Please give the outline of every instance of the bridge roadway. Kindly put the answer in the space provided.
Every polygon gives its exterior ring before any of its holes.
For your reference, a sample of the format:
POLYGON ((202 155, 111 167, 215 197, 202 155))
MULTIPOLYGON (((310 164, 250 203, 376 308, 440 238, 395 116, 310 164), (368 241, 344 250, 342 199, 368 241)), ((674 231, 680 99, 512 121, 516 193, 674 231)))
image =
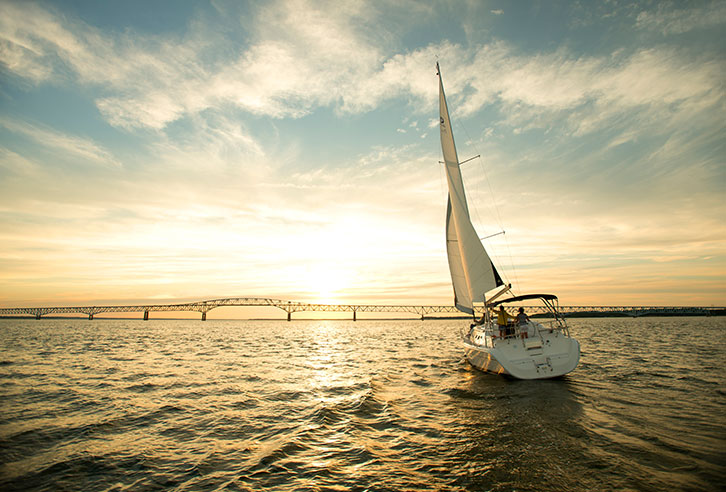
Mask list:
MULTIPOLYGON (((359 312, 403 312, 419 315, 423 321, 427 315, 440 313, 463 314, 453 306, 419 305, 377 305, 355 304, 317 304, 268 298, 246 297, 238 297, 174 304, 123 305, 117 306, 32 307, 0 308, 0 316, 30 315, 40 320, 42 316, 54 314, 86 314, 91 321, 98 313, 143 312, 143 319, 148 321, 150 312, 171 311, 175 312, 190 311, 200 312, 202 321, 206 320, 206 313, 213 309, 226 306, 269 307, 278 308, 286 312, 289 322, 293 312, 352 312, 354 322, 359 312)), ((585 313, 601 314, 606 313, 622 313, 632 316, 641 316, 647 314, 657 314, 672 315, 677 314, 708 315, 713 311, 724 311, 725 307, 670 307, 628 306, 562 306, 559 311, 566 314, 585 313)), ((542 305, 530 306, 523 306, 528 314, 546 313, 546 308, 542 305)))

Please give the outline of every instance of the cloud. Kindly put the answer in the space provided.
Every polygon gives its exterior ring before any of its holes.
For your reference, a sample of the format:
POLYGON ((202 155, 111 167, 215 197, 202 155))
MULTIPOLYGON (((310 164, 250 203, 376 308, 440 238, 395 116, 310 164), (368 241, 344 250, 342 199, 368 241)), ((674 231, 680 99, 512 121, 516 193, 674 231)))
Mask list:
POLYGON ((693 30, 713 28, 726 22, 726 3, 715 1, 710 4, 673 9, 669 4, 659 4, 655 11, 643 11, 637 16, 636 27, 640 29, 659 31, 664 35, 675 34, 682 34, 693 30))
POLYGON ((103 94, 97 98, 97 106, 111 124, 124 127, 146 127, 159 129, 183 115, 230 103, 252 113, 276 117, 299 117, 308 113, 312 107, 330 105, 344 98, 356 80, 367 78, 382 56, 377 47, 362 34, 358 24, 365 23, 373 10, 362 4, 350 4, 329 9, 322 5, 313 6, 305 2, 281 2, 261 8, 251 44, 235 57, 234 40, 221 40, 211 26, 197 26, 183 39, 164 38, 127 31, 107 34, 78 20, 69 20, 36 4, 3 3, 1 12, 3 20, 0 24, 0 59, 12 72, 36 82, 54 82, 58 74, 68 76, 68 69, 82 83, 98 87, 103 94), (227 48, 233 57, 207 64, 208 35, 227 48))
POLYGON ((321 106, 331 106, 344 113, 364 112, 373 108, 381 101, 407 93, 414 97, 433 94, 430 82, 435 55, 448 56, 454 48, 447 44, 387 58, 380 43, 380 34, 373 29, 380 15, 375 9, 359 3, 332 8, 298 1, 273 3, 259 10, 250 43, 240 52, 231 46, 232 40, 219 38, 210 26, 197 25, 182 39, 164 38, 131 32, 105 33, 78 20, 67 19, 37 4, 3 4, 4 20, 0 26, 3 50, 0 59, 12 72, 36 82, 56 83, 74 74, 80 83, 95 87, 100 92, 95 103, 108 121, 115 126, 160 129, 183 116, 231 104, 251 113, 279 118, 298 118, 321 106), (226 46, 232 57, 206 63, 210 35, 222 46, 226 46))
MULTIPOLYGON (((444 247, 440 227, 444 198, 431 181, 432 156, 416 154, 413 149, 381 148, 354 158, 338 169, 300 171, 292 175, 268 169, 253 178, 227 173, 206 178, 203 168, 194 173, 185 169, 186 182, 158 175, 158 168, 149 169, 118 186, 92 178, 72 196, 46 194, 44 179, 37 194, 14 203, 11 210, 2 210, 2 234, 3 287, 13 300, 23 295, 25 282, 35 285, 35 296, 53 298, 52 285, 63 284, 65 293, 88 298, 146 297, 162 291, 177 297, 205 297, 204 292, 235 293, 241 286, 257 295, 271 294, 305 299, 319 294, 309 289, 310 278, 329 276, 350 280, 348 294, 361 302, 367 284, 384 290, 393 285, 408 285, 410 273, 415 270, 419 282, 421 275, 446 279, 444 247), (44 232, 41 239, 36 233, 40 226, 44 232), (428 258, 423 269, 419 264, 422 258, 428 258), (94 292, 83 290, 92 283, 94 292), (88 278, 103 271, 100 278, 88 278)), ((189 158, 179 151, 149 156, 167 161, 189 158)), ((60 184, 63 191, 70 189, 67 183, 60 184)))
POLYGON ((76 162, 87 164, 100 164, 106 166, 121 166, 120 162, 114 158, 110 152, 91 140, 65 134, 44 126, 30 124, 25 122, 0 117, 0 125, 9 132, 29 138, 34 141, 34 145, 44 147, 54 153, 57 159, 66 158, 72 159, 76 162))
MULTIPOLYGON (((249 43, 240 51, 202 22, 193 24, 184 38, 174 39, 128 32, 106 34, 78 20, 66 19, 35 4, 4 3, 2 10, 0 58, 12 71, 37 83, 70 69, 82 83, 97 86, 101 93, 95 100, 100 111, 113 126, 161 129, 186 115, 233 105, 251 113, 279 118, 299 118, 322 106, 329 106, 344 114, 370 111, 384 101, 399 96, 409 97, 413 105, 426 109, 435 96, 431 65, 437 56, 443 59, 448 93, 465 117, 496 101, 503 101, 510 125, 546 113, 580 109, 589 102, 593 108, 572 131, 578 135, 592 131, 604 122, 602 114, 612 116, 638 105, 666 105, 687 100, 695 104, 705 93, 719 89, 724 76, 723 63, 672 48, 652 48, 600 57, 577 56, 565 49, 525 56, 502 41, 467 47, 444 42, 401 53, 390 53, 380 41, 382 13, 369 5, 351 3, 333 8, 301 1, 266 4, 256 12, 249 43), (210 42, 227 47, 228 57, 207 61, 210 42)), ((661 9, 639 16, 638 25, 671 24, 676 19, 707 19, 717 23, 726 9, 714 5, 684 12, 661 9)))
POLYGON ((474 113, 484 105, 501 102, 506 106, 500 111, 506 115, 510 125, 537 124, 537 119, 546 115, 546 121, 561 117, 563 111, 574 112, 579 120, 570 128, 575 135, 594 131, 621 114, 639 107, 649 112, 667 108, 670 113, 689 111, 694 107, 707 107, 714 96, 723 97, 724 66, 708 56, 694 57, 689 52, 666 48, 645 49, 629 54, 623 53, 600 57, 577 57, 562 48, 556 52, 527 56, 518 55, 504 43, 495 43, 479 50, 474 56, 470 78, 453 85, 452 95, 456 98, 457 90, 464 92, 467 85, 474 90, 459 104, 463 115, 474 113))
POLYGON ((0 168, 11 174, 16 175, 27 176, 38 172, 39 168, 34 162, 19 154, 8 149, 0 147, 0 168))
POLYGON ((51 14, 33 4, 23 4, 12 2, 3 2, 0 6, 0 62, 13 72, 36 83, 48 79, 57 68, 54 64, 53 53, 53 37, 63 37, 66 32, 59 24, 51 14))

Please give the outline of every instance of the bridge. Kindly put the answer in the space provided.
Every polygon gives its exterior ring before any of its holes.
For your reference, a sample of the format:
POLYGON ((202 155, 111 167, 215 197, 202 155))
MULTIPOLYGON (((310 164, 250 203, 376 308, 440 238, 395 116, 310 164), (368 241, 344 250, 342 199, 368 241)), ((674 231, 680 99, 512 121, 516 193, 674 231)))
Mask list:
MULTIPOLYGON (((143 319, 148 321, 150 312, 181 312, 188 311, 201 313, 201 320, 205 321, 209 310, 225 306, 274 307, 286 312, 288 321, 292 320, 292 312, 351 312, 353 321, 357 320, 357 313, 370 312, 408 313, 417 315, 423 320, 428 316, 448 313, 462 315, 454 306, 442 305, 379 305, 357 304, 317 304, 268 298, 248 297, 236 297, 175 304, 164 304, 85 306, 35 307, 0 308, 0 316, 20 316, 27 315, 40 319, 44 316, 56 314, 85 314, 91 321, 96 314, 107 313, 138 312, 143 314, 143 319)), ((708 315, 725 312, 726 307, 605 306, 561 306, 559 311, 566 316, 579 315, 605 316, 609 313, 636 317, 648 315, 708 315)), ((547 313, 544 305, 523 306, 528 314, 534 315, 547 313)))

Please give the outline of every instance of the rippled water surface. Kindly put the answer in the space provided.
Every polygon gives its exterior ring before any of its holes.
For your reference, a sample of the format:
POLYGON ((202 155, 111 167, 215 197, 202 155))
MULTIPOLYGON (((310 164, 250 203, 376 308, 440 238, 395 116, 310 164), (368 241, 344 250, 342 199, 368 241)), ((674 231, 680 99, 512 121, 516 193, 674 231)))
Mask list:
POLYGON ((544 381, 517 381, 477 372, 463 360, 457 332, 467 321, 282 321, 0 320, 0 490, 524 490, 722 490, 726 481, 726 343, 726 318, 572 319, 570 328, 582 345, 581 365, 567 378, 544 381))

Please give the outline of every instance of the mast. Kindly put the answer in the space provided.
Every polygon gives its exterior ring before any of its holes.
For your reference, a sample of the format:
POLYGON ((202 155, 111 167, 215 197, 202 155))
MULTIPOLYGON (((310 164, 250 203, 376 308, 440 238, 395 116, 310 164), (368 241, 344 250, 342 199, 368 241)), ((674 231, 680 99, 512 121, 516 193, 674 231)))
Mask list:
POLYGON ((447 252, 455 297, 455 304, 458 309, 469 314, 474 314, 473 302, 485 302, 485 292, 504 284, 486 252, 471 222, 457 153, 446 100, 440 68, 437 61, 437 74, 439 79, 441 144, 447 178, 448 190, 447 216, 446 221, 447 252))

